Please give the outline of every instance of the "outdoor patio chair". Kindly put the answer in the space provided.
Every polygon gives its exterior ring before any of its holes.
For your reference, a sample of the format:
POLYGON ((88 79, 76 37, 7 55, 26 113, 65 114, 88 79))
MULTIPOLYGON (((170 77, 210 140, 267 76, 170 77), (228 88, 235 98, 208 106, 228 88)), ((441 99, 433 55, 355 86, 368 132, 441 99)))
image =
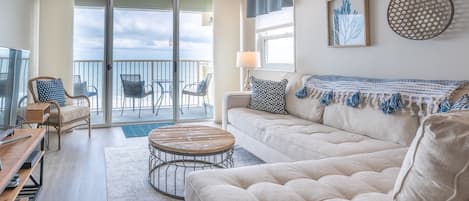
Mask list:
POLYGON ((187 108, 189 111, 191 96, 194 96, 198 98, 202 97, 205 114, 207 114, 207 102, 209 102, 208 91, 209 86, 212 78, 212 73, 208 73, 205 78, 205 79, 199 82, 189 84, 185 85, 183 89, 182 88, 181 103, 181 114, 183 114, 183 110, 182 110, 184 102, 184 97, 187 97, 187 108))
POLYGON ((80 126, 87 125, 88 131, 88 137, 91 138, 90 111, 90 102, 88 96, 72 96, 65 90, 61 79, 52 77, 36 77, 28 81, 28 87, 33 99, 34 103, 49 103, 51 108, 49 119, 43 125, 54 127, 57 131, 58 135, 58 149, 61 150, 61 136, 64 132, 80 126))
POLYGON ((123 114, 124 109, 126 102, 126 98, 132 98, 132 108, 134 112, 135 110, 135 99, 139 99, 139 119, 141 116, 142 102, 143 98, 145 98, 150 95, 151 95, 151 102, 152 106, 153 114, 155 113, 154 96, 154 92, 152 84, 145 85, 145 81, 141 79, 141 75, 139 74, 121 74, 120 77, 121 78, 123 91, 122 104, 121 117, 123 114))
POLYGON ((86 81, 82 82, 81 80, 81 76, 79 75, 74 75, 73 78, 74 91, 73 92, 74 96, 84 96, 91 97, 95 96, 96 98, 96 114, 99 114, 99 104, 98 99, 99 101, 98 91, 97 87, 92 85, 89 86, 87 82, 86 81))

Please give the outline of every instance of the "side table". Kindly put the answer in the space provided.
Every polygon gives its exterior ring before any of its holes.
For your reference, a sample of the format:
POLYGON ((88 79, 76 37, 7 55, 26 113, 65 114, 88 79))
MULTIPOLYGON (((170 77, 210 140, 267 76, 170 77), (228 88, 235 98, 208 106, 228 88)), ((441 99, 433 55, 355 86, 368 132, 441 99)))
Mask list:
MULTIPOLYGON (((26 119, 25 123, 28 124, 37 124, 37 128, 41 127, 48 122, 50 115, 50 104, 48 103, 33 103, 35 104, 31 104, 26 107, 26 119)), ((46 142, 46 146, 48 150, 49 148, 49 126, 46 126, 46 138, 45 136, 46 142)))

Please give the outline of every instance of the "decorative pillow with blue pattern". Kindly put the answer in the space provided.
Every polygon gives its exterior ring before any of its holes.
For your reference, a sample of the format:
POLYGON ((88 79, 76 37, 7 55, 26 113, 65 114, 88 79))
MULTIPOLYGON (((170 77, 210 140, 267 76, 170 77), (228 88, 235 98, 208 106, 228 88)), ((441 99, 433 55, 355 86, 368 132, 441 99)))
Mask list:
POLYGON ((78 83, 74 83, 74 96, 78 96, 87 95, 87 83, 86 81, 84 82, 78 83))
POLYGON ((268 80, 264 80, 258 79, 254 77, 251 77, 252 89, 252 93, 249 105, 250 110, 251 109, 269 112, 277 114, 287 114, 286 108, 286 89, 288 81, 285 79, 279 82, 268 80))
POLYGON ((469 110, 469 94, 465 94, 465 95, 458 99, 451 107, 451 111, 465 110, 469 110))
POLYGON ((36 82, 37 88, 38 97, 39 101, 44 102, 51 101, 55 101, 61 106, 65 106, 65 92, 62 80, 61 79, 58 79, 54 80, 39 80, 36 82))
POLYGON ((201 93, 205 92, 207 88, 207 84, 206 80, 203 80, 197 84, 197 93, 201 93))

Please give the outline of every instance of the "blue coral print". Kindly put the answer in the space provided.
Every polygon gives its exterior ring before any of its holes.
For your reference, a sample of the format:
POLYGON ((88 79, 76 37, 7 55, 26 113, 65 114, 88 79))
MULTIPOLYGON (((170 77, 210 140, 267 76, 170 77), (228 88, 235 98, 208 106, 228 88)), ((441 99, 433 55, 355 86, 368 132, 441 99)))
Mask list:
POLYGON ((332 37, 331 38, 331 43, 334 45, 362 45, 366 42, 364 41, 365 27, 365 22, 364 15, 357 10, 353 9, 352 4, 350 0, 342 0, 341 5, 338 7, 333 9, 333 26, 331 32, 332 37))

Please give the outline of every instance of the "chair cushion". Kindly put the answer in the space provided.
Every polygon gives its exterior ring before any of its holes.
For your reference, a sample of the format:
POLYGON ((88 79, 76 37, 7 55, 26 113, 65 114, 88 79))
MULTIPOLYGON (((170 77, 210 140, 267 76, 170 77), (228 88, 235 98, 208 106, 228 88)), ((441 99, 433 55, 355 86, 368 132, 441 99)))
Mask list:
MULTIPOLYGON (((63 123, 65 123, 81 118, 88 117, 90 113, 89 108, 90 107, 84 106, 66 105, 68 106, 60 107, 61 113, 60 117, 63 123)), ((52 109, 50 113, 49 122, 53 123, 57 123, 59 122, 58 111, 57 109, 52 109)))
POLYGON ((420 123, 418 116, 407 113, 399 112, 388 116, 378 109, 373 108, 369 106, 366 106, 362 108, 354 108, 341 104, 330 104, 325 108, 324 117, 324 124, 336 128, 342 129, 351 132, 368 136, 377 139, 397 143, 408 146, 411 143, 420 123))
POLYGON ((320 104, 319 100, 307 97, 302 99, 296 97, 295 95, 298 90, 304 87, 304 81, 310 77, 310 75, 305 75, 294 73, 289 73, 285 77, 288 81, 286 99, 286 109, 288 113, 301 118, 309 120, 314 122, 321 123, 324 110, 324 106, 320 104))
POLYGON ((60 106, 64 106, 65 104, 65 92, 62 80, 60 79, 57 79, 53 80, 38 80, 36 81, 37 93, 39 101, 43 102, 52 101, 56 101, 60 106))
POLYGON ((145 82, 143 81, 138 81, 122 80, 124 91, 126 97, 132 97, 139 98, 144 97, 145 93, 145 82))
POLYGON ((207 89, 207 81, 205 80, 201 80, 203 81, 200 81, 197 85, 196 91, 199 93, 204 93, 207 89))
POLYGON ((185 88, 187 89, 183 89, 182 93, 185 94, 195 96, 202 96, 206 94, 203 94, 199 93, 197 88, 185 88))
POLYGON ((76 83, 72 84, 74 85, 74 90, 73 92, 74 96, 88 95, 87 94, 87 82, 85 81, 86 82, 76 83))
POLYGON ((186 201, 237 201, 241 200, 246 201, 342 201, 350 200, 357 201, 391 201, 393 186, 406 152, 407 148, 389 150, 366 154, 317 160, 303 161, 291 163, 280 163, 230 169, 199 171, 190 174, 186 180, 185 197, 186 201))
POLYGON ((469 200, 469 111, 461 111, 435 115, 431 116, 424 121, 411 145, 407 154, 395 185, 394 194, 394 201, 400 201, 418 200, 427 201, 433 200, 444 201, 461 201, 469 200))
POLYGON ((279 82, 268 80, 264 80, 258 79, 254 77, 251 77, 252 89, 252 93, 250 102, 248 108, 252 109, 269 112, 277 114, 287 114, 286 108, 286 99, 285 101, 286 93, 286 88, 288 81, 285 79, 279 82))

